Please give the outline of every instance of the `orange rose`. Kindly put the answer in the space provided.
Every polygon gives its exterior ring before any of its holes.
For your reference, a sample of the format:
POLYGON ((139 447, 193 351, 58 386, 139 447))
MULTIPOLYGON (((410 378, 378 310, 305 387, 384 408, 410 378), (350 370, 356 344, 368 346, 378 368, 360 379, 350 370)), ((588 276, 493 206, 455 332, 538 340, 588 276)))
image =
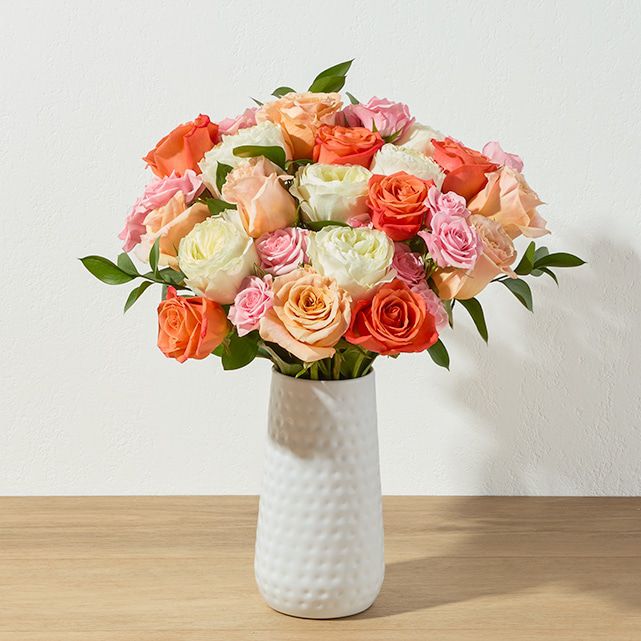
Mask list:
POLYGON ((226 201, 237 204, 242 223, 248 235, 255 238, 278 229, 295 225, 297 214, 297 203, 284 186, 282 181, 290 178, 274 163, 262 156, 250 159, 232 171, 227 175, 222 195, 226 201))
POLYGON ((342 102, 339 93, 316 93, 308 92, 302 93, 290 92, 277 100, 263 105, 256 113, 256 121, 259 123, 267 120, 280 125, 284 138, 292 153, 293 159, 311 158, 318 130, 323 124, 333 125, 336 112, 341 108, 342 102))
POLYGON ((425 301, 421 295, 412 291, 407 284, 398 279, 382 286, 370 301, 362 300, 356 302, 352 311, 352 320, 345 337, 348 342, 359 345, 365 349, 384 355, 394 355, 404 352, 419 352, 427 349, 437 341, 438 337, 434 318, 427 310, 425 301))
POLYGON ((322 276, 310 269, 303 268, 275 278, 272 285, 274 294, 273 306, 261 320, 259 329, 260 335, 265 341, 274 342, 305 362, 311 362, 334 356, 335 351, 334 347, 349 327, 351 298, 333 279, 322 276))
POLYGON ((351 165, 361 165, 369 169, 374 154, 383 146, 384 142, 380 134, 361 127, 323 126, 319 129, 316 139, 316 143, 313 150, 313 158, 314 162, 326 164, 351 165))
POLYGON ((193 297, 189 298, 178 296, 174 288, 169 286, 166 300, 162 301, 158 307, 158 321, 159 325, 158 346, 165 356, 176 359, 181 363, 190 358, 197 359, 202 359, 210 355, 217 346, 222 343, 228 332, 229 326, 225 312, 220 305, 204 297, 193 297))
POLYGON ((487 177, 487 185, 467 204, 470 211, 492 219, 500 223, 512 239, 522 234, 527 237, 534 238, 550 233, 546 228, 546 222, 538 213, 536 207, 543 204, 536 193, 531 189, 522 175, 510 167, 504 166, 487 177))
POLYGON ((425 180, 409 174, 404 171, 400 171, 388 176, 374 174, 369 180, 368 195, 368 205, 372 212, 371 216, 374 227, 386 233, 392 240, 399 241, 405 240, 415 236, 422 227, 427 209, 428 189, 435 184, 432 180, 425 180))
POLYGON ((443 193, 453 191, 469 200, 474 196, 487 184, 486 174, 494 171, 499 167, 479 152, 466 147, 452 138, 446 138, 442 142, 433 138, 432 143, 434 149, 433 156, 435 160, 447 174, 441 189, 443 193))
POLYGON ((189 168, 200 174, 198 163, 203 157, 218 141, 218 125, 211 122, 208 116, 201 114, 193 121, 178 126, 158 142, 154 148, 143 159, 157 176, 162 177, 168 176, 174 171, 180 176, 189 168))

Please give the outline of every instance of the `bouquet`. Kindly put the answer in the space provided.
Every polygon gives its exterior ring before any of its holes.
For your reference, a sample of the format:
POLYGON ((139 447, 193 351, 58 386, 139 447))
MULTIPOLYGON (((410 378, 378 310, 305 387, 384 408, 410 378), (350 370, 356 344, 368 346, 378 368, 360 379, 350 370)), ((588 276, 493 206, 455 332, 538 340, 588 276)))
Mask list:
POLYGON ((180 362, 215 355, 226 369, 242 368, 257 357, 270 359, 278 371, 289 376, 314 379, 348 379, 367 375, 378 355, 395 357, 404 352, 427 352, 436 364, 449 368, 449 356, 440 335, 453 324, 454 307, 466 309, 484 341, 489 337, 479 295, 490 283, 504 287, 532 312, 532 293, 524 277, 546 277, 558 281, 553 268, 575 267, 585 262, 570 253, 554 253, 530 240, 517 261, 517 239, 538 239, 550 233, 536 208, 543 203, 524 179, 522 159, 490 141, 479 151, 416 120, 406 104, 374 97, 363 103, 348 92, 346 105, 340 95, 352 60, 320 72, 305 93, 281 86, 272 93, 273 99, 215 123, 205 114, 172 130, 143 158, 155 176, 133 205, 120 236, 124 250, 114 262, 97 255, 80 259, 93 275, 107 284, 118 285, 140 280, 127 296, 125 312, 155 283, 163 287, 158 312, 158 346, 165 355, 180 362), (131 256, 149 266, 139 270, 131 256))

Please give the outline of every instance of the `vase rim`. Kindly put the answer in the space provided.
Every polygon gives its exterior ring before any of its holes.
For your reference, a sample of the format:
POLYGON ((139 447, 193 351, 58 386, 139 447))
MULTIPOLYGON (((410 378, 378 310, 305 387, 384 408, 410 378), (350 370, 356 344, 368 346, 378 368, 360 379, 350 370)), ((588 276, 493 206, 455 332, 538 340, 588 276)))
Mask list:
POLYGON ((330 384, 344 384, 355 383, 373 378, 376 371, 372 368, 366 375, 355 378, 345 379, 320 379, 318 380, 312 379, 294 378, 296 377, 286 375, 280 372, 274 367, 272 367, 272 375, 278 377, 299 383, 312 383, 319 384, 317 383, 330 384))

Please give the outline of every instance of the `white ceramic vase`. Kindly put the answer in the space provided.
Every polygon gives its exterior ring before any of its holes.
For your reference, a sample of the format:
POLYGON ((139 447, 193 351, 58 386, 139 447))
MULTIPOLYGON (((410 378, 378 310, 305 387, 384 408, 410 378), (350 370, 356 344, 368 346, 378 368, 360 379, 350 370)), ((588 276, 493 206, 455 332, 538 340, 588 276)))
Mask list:
POLYGON ((260 500, 255 556, 256 581, 263 598, 274 609, 290 615, 308 618, 335 618, 355 614, 368 608, 379 594, 384 574, 384 542, 382 517, 374 372, 362 378, 343 381, 316 381, 296 379, 274 372, 272 376, 263 489, 260 500))

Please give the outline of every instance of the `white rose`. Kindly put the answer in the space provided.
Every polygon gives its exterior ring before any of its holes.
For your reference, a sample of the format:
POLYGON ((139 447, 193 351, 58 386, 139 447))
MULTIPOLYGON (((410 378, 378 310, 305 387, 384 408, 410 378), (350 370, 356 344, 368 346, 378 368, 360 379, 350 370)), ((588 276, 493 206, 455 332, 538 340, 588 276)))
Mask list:
POLYGON ((436 186, 440 189, 445 178, 445 174, 435 161, 421 153, 409 148, 400 147, 387 143, 375 154, 371 168, 373 174, 391 175, 397 172, 402 171, 425 180, 433 180, 436 186))
POLYGON ((441 140, 445 140, 445 135, 439 131, 420 123, 414 123, 396 143, 398 146, 415 150, 428 156, 432 156, 434 152, 434 148, 432 144, 432 139, 441 140))
POLYGON ((394 254, 394 245, 391 239, 383 232, 365 227, 357 228, 342 226, 326 226, 308 240, 308 255, 315 270, 322 275, 331 277, 356 300, 369 298, 374 294, 378 285, 392 281, 396 275, 396 271, 391 267, 394 254))
POLYGON ((244 278, 252 273, 254 266, 258 261, 252 238, 247 235, 243 228, 237 210, 225 210, 221 215, 210 217, 194 226, 190 233, 181 240, 178 252, 178 265, 186 276, 185 283, 197 293, 221 304, 232 303, 244 278))
POLYGON ((372 174, 365 168, 359 165, 310 164, 299 169, 290 190, 293 195, 300 200, 300 207, 306 219, 310 221, 332 221, 345 222, 352 216, 362 214, 367 211, 367 204, 368 182, 372 174))
POLYGON ((242 129, 235 134, 222 136, 222 141, 207 152, 198 164, 202 172, 201 178, 212 193, 219 195, 216 183, 216 175, 218 163, 226 164, 234 168, 246 160, 232 153, 235 148, 248 145, 259 146, 277 146, 287 150, 281 130, 279 126, 270 122, 264 122, 255 126, 242 129))

